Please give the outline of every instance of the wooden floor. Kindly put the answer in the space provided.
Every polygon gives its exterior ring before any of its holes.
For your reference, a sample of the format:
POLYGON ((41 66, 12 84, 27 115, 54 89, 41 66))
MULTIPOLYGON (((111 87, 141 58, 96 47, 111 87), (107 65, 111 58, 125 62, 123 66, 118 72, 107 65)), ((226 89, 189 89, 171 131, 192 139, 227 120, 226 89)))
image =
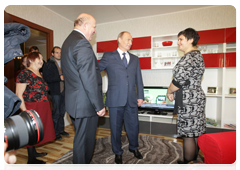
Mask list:
MULTIPOLYGON (((63 139, 61 140, 54 141, 43 145, 41 146, 36 147, 37 152, 46 152, 49 154, 48 155, 44 157, 38 158, 40 160, 46 161, 47 164, 50 164, 59 158, 70 150, 73 146, 74 133, 74 129, 72 125, 69 125, 65 127, 65 131, 69 133, 69 136, 67 137, 63 137, 63 139)), ((18 149, 16 154, 17 158, 17 160, 16 164, 26 164, 28 159, 27 150, 25 146, 24 148, 18 149)), ((100 138, 110 136, 110 129, 100 128, 98 128, 96 138, 100 138)), ((182 140, 177 138, 169 137, 154 135, 144 134, 140 133, 139 135, 153 136, 155 137, 164 139, 172 141, 177 143, 182 144, 182 140)), ((122 132, 122 134, 127 134, 124 132, 122 132)))

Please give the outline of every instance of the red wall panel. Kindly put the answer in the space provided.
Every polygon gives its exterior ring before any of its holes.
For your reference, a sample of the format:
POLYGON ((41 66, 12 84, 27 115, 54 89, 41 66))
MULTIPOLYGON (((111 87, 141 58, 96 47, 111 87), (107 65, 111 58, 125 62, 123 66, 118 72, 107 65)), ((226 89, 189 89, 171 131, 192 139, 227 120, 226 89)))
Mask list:
POLYGON ((97 53, 107 52, 116 50, 118 46, 117 41, 118 40, 113 40, 111 41, 107 41, 97 42, 97 53))
POLYGON ((236 52, 232 52, 230 53, 226 53, 225 63, 225 67, 236 67, 236 52))
POLYGON ((215 53, 211 54, 203 54, 202 53, 203 57, 205 63, 205 67, 207 68, 208 67, 224 67, 224 53, 215 53))
POLYGON ((133 38, 133 42, 132 45, 131 50, 144 49, 150 49, 151 47, 151 36, 147 36, 149 37, 145 37, 133 38))
POLYGON ((226 43, 229 43, 236 42, 236 27, 232 28, 226 28, 226 43))
POLYGON ((198 31, 198 33, 200 37, 198 44, 198 45, 205 44, 209 44, 224 43, 225 41, 225 29, 216 29, 214 30, 208 30, 202 31, 198 31))
POLYGON ((151 57, 141 57, 140 59, 139 57, 140 67, 142 69, 151 69, 151 57))

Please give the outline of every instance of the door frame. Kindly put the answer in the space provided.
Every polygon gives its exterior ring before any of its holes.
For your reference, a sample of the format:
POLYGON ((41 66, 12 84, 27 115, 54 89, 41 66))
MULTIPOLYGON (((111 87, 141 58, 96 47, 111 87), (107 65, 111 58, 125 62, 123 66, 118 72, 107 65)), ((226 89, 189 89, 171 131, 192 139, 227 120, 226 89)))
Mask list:
POLYGON ((46 55, 47 61, 51 56, 51 52, 53 48, 53 30, 47 28, 34 23, 18 17, 8 13, 11 17, 13 22, 15 22, 23 24, 29 27, 42 32, 46 33, 46 49, 47 57, 46 55))

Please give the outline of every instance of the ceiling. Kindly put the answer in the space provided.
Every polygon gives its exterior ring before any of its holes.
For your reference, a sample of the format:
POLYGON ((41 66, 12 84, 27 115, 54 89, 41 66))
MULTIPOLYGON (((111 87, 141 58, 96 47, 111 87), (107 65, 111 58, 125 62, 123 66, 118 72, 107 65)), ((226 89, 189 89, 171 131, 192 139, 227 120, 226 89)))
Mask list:
POLYGON ((73 22, 78 17, 80 13, 86 13, 90 14, 96 19, 97 23, 98 24, 102 24, 110 22, 114 22, 124 20, 145 17, 166 14, 194 9, 208 7, 211 5, 43 5, 50 10, 55 12, 60 15, 73 22))

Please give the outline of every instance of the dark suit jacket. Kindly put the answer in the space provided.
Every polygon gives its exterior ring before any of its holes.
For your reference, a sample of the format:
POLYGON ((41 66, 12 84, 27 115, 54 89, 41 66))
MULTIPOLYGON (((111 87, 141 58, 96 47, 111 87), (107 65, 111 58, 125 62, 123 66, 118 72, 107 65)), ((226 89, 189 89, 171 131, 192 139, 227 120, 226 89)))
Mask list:
POLYGON ((80 118, 96 116, 97 114, 96 112, 104 108, 102 94, 102 80, 98 65, 97 60, 93 51, 90 43, 85 38, 82 34, 74 30, 73 30, 63 43, 61 54, 61 59, 62 69, 65 80, 65 99, 66 111, 74 118, 80 118))
POLYGON ((128 100, 128 104, 132 107, 138 107, 137 104, 137 99, 144 99, 143 86, 141 71, 138 57, 130 53, 129 52, 130 58, 130 60, 127 69, 124 65, 117 50, 105 53, 99 63, 100 71, 106 69, 108 76, 108 88, 106 102, 106 106, 110 107, 114 107, 125 106, 128 100))
POLYGON ((44 67, 43 70, 43 77, 44 79, 47 83, 49 87, 50 93, 50 95, 58 95, 62 94, 60 92, 60 84, 61 80, 58 69, 53 58, 53 55, 47 62, 44 67))

